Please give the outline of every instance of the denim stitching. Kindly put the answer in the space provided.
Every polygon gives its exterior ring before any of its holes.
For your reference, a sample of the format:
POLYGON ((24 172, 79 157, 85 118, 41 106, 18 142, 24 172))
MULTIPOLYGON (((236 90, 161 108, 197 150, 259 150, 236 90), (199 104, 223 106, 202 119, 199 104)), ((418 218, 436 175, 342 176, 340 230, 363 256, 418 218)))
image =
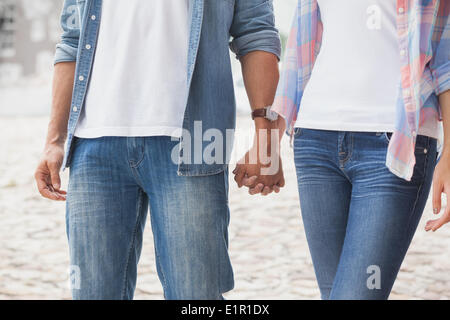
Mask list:
MULTIPOLYGON (((413 208, 412 208, 408 223, 407 224, 407 228, 404 230, 408 230, 410 226, 412 217, 416 209, 418 202, 423 190, 423 185, 424 185, 427 178, 427 174, 429 155, 425 155, 424 168, 424 176, 418 190, 416 198, 414 202, 413 208)), ((429 149, 430 143, 430 138, 428 138, 427 141, 427 146, 429 149)), ((405 237, 407 236, 405 233, 405 237)))
MULTIPOLYGON (((158 236, 156 235, 154 235, 155 251, 155 259, 157 264, 160 271, 163 289, 164 291, 164 295, 166 296, 167 287, 167 283, 166 278, 164 274, 163 268, 161 264, 161 261, 157 243, 159 243, 158 236)), ((152 225, 153 226, 155 225, 154 222, 153 214, 154 213, 150 212, 150 217, 152 225)))
POLYGON ((354 142, 354 138, 353 133, 349 133, 350 139, 351 141, 349 145, 350 145, 350 147, 349 149, 346 157, 342 162, 343 167, 345 166, 347 161, 351 158, 353 154, 354 142))
MULTIPOLYGON (((136 161, 130 160, 129 159, 129 163, 130 167, 135 169, 138 168, 144 159, 145 157, 145 150, 143 146, 141 149, 141 156, 139 160, 135 162, 136 161)), ((129 142, 129 138, 127 138, 127 152, 128 150, 129 142)), ((145 144, 145 141, 144 142, 145 144)))
POLYGON ((295 128, 294 131, 294 139, 295 139, 301 136, 303 132, 303 129, 301 128, 295 128))
POLYGON ((128 278, 128 271, 131 258, 131 255, 136 244, 136 237, 138 225, 140 223, 142 216, 142 208, 143 192, 140 188, 139 193, 138 204, 137 211, 138 209, 138 214, 136 220, 135 227, 132 236, 132 241, 129 250, 128 254, 128 258, 126 264, 124 279, 122 294, 122 300, 125 300, 128 278))

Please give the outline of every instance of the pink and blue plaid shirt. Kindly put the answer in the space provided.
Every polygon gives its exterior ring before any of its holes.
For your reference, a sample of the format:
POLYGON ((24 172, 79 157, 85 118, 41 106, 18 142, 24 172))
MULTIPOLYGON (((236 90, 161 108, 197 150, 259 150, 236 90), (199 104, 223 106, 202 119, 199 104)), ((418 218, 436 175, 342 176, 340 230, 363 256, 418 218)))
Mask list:
MULTIPOLYGON (((411 181, 415 164, 415 144, 418 131, 435 136, 440 131, 442 118, 437 96, 450 89, 450 27, 449 22, 450 0, 397 0, 397 25, 399 45, 399 53, 401 57, 401 82, 397 105, 397 111, 396 128, 392 136, 388 149, 386 163, 387 167, 398 177, 411 181)), ((287 120, 288 131, 292 134, 300 107, 303 93, 311 75, 316 58, 320 51, 323 29, 317 0, 299 0, 294 21, 288 40, 281 79, 273 109, 287 120)))

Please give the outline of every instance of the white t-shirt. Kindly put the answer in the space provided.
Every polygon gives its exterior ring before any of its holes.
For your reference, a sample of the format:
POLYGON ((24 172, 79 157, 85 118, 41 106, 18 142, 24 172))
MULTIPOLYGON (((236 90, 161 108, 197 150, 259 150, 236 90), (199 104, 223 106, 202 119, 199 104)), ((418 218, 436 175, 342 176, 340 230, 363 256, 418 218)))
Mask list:
POLYGON ((114 0, 103 0, 102 17, 93 67, 85 105, 80 115, 80 119, 74 135, 81 138, 95 138, 107 136, 180 136, 184 117, 188 92, 187 83, 187 62, 189 35, 189 0, 153 0, 149 1, 135 0, 120 1, 114 0))
POLYGON ((400 53, 396 25, 396 0, 318 0, 324 30, 321 50, 318 56, 309 82, 306 87, 301 103, 296 127, 328 130, 374 132, 393 132, 395 128, 396 108, 400 85, 401 73, 400 53))

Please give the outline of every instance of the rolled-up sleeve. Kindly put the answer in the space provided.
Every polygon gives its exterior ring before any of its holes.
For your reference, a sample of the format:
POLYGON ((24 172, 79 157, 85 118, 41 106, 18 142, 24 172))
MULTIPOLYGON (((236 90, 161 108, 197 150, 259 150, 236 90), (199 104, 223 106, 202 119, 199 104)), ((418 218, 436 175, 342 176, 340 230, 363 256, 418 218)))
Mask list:
POLYGON ((436 20, 435 29, 433 35, 433 57, 430 63, 436 94, 439 95, 449 90, 450 90, 450 18, 449 20, 450 5, 450 1, 441 1, 438 15, 436 20))
POLYGON ((61 16, 61 20, 62 34, 60 42, 57 44, 54 59, 54 64, 65 62, 71 62, 76 61, 79 43, 80 35, 80 14, 78 5, 76 0, 65 0, 61 16))
POLYGON ((237 60, 249 53, 255 51, 264 51, 275 54, 280 60, 281 52, 281 43, 278 31, 275 26, 275 20, 272 0, 236 0, 234 16, 230 32, 233 39, 230 44, 230 49, 236 54, 237 60))

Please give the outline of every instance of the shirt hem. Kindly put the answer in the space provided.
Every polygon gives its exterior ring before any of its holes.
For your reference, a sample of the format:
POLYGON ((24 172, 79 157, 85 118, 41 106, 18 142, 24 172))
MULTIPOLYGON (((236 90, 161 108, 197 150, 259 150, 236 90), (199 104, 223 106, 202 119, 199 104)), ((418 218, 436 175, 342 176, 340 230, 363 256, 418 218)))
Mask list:
POLYGON ((176 138, 180 138, 182 135, 182 128, 172 127, 158 126, 160 127, 104 127, 100 128, 78 129, 75 132, 74 136, 78 138, 91 139, 105 137, 139 137, 162 136, 168 136, 176 138))

